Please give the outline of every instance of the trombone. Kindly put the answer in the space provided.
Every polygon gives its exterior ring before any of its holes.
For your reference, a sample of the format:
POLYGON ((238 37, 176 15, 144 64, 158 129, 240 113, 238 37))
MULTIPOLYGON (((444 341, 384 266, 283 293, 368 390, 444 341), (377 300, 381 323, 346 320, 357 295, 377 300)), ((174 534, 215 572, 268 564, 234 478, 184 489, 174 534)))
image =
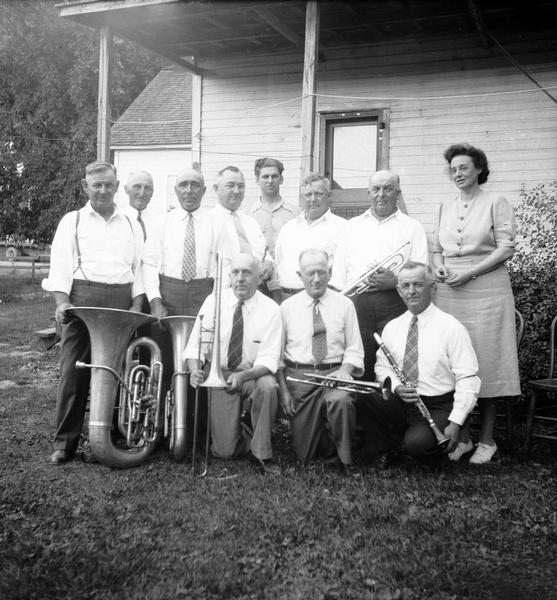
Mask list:
POLYGON ((223 262, 222 255, 217 254, 217 266, 213 292, 214 298, 214 315, 212 328, 203 328, 203 321, 204 315, 199 315, 198 363, 201 363, 203 339, 203 333, 212 333, 210 368, 207 378, 196 388, 194 403, 194 424, 192 448, 192 463, 191 468, 192 474, 196 475, 199 401, 200 387, 208 388, 207 399, 207 415, 204 466, 198 476, 203 476, 207 475, 211 436, 210 425, 211 414, 212 388, 223 389, 227 385, 222 373, 220 354, 221 303, 223 262))
POLYGON ((395 251, 378 262, 370 264, 366 271, 340 291, 341 294, 351 297, 361 294, 369 290, 369 286, 368 279, 374 274, 381 270, 388 271, 396 273, 406 261, 406 258, 402 251, 406 246, 410 245, 410 242, 405 242, 395 251))

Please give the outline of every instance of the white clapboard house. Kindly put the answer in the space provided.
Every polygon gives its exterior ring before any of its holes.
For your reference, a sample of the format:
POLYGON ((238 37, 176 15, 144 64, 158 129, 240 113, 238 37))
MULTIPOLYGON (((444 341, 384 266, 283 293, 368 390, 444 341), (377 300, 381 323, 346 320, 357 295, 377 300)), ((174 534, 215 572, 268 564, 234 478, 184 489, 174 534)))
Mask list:
POLYGON ((130 173, 139 170, 148 171, 153 177, 155 191, 151 203, 150 210, 157 213, 165 211, 175 203, 174 184, 176 175, 192 164, 191 149, 191 73, 179 68, 172 67, 163 70, 151 81, 111 128, 110 143, 121 184, 115 200, 120 204, 126 204, 128 200, 124 190, 124 185, 130 173))
MULTIPOLYGON (((285 163, 284 197, 297 202, 299 177, 309 170, 325 172, 334 180, 334 208, 349 217, 368 206, 365 190, 370 172, 383 167, 399 172, 407 209, 431 233, 436 205, 455 190, 447 178, 442 153, 452 143, 467 141, 487 151, 492 174, 486 186, 516 201, 522 188, 555 179, 557 167, 557 33, 556 2, 541 0, 433 0, 232 2, 161 0, 67 0, 59 5, 60 15, 99 30, 101 42, 100 67, 99 156, 105 156, 109 135, 103 110, 112 33, 154 50, 192 75, 192 162, 198 162, 211 185, 213 174, 226 165, 235 164, 246 173, 248 202, 258 196, 253 176, 253 161, 260 156, 275 156, 285 163)), ((210 189, 206 196, 207 203, 215 202, 210 189)))

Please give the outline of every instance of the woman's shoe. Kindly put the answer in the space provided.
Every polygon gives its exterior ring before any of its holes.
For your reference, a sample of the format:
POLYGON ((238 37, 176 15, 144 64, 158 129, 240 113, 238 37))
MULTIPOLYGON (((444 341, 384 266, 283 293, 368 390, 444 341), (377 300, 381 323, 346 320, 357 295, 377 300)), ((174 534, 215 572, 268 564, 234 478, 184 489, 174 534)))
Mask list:
POLYGON ((484 464, 490 462, 493 457, 497 451, 497 444, 490 445, 479 442, 474 453, 471 457, 469 461, 472 464, 484 464))

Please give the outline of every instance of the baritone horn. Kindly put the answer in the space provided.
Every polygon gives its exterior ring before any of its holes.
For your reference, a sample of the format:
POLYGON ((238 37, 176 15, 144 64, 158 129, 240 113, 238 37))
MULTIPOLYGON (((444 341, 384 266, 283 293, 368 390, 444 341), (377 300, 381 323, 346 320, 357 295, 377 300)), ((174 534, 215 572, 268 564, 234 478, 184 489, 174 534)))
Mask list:
POLYGON ((395 251, 378 262, 371 264, 366 271, 340 291, 341 294, 351 297, 355 295, 359 295, 369 290, 369 286, 368 279, 374 274, 381 270, 396 273, 406 261, 406 257, 402 251, 406 246, 410 245, 410 242, 406 242, 395 251))
POLYGON ((168 441, 170 451, 177 462, 183 461, 186 455, 188 442, 187 436, 188 394, 188 386, 186 366, 183 354, 196 318, 192 316, 166 316, 161 321, 168 330, 171 336, 173 357, 173 366, 174 372, 172 376, 171 386, 166 396, 165 403, 164 436, 168 441))
POLYGON ((162 376, 162 368, 158 346, 148 338, 140 338, 134 342, 134 350, 141 345, 146 345, 151 353, 151 366, 147 368, 129 368, 127 382, 120 374, 131 336, 139 326, 156 321, 153 316, 125 310, 90 307, 71 307, 70 312, 83 321, 89 331, 91 350, 91 364, 76 361, 76 368, 91 368, 90 399, 89 441, 93 453, 100 463, 114 468, 128 468, 140 465, 154 449, 158 433, 158 417, 160 409, 160 380, 162 376), (112 426, 119 384, 124 391, 120 409, 128 416, 120 420, 130 442, 127 448, 116 446, 111 437, 112 426))

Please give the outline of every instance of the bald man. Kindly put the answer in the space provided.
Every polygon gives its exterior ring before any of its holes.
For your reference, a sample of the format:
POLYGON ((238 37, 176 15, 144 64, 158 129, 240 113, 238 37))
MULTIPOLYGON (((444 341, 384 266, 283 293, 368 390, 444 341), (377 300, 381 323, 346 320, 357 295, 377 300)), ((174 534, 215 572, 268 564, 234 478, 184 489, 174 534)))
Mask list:
MULTIPOLYGON (((428 257, 426 233, 419 222, 403 213, 398 207, 402 202, 399 176, 391 171, 381 170, 370 177, 368 193, 370 208, 362 214, 349 220, 346 226, 344 235, 335 253, 332 274, 331 285, 340 290, 344 288, 363 274, 375 263, 379 262, 400 248, 403 244, 408 243, 402 250, 403 259, 400 264, 410 259, 418 262, 427 263, 428 257)), ((367 292, 353 297, 365 351, 364 370, 364 379, 370 381, 375 378, 374 368, 377 346, 373 337, 374 332, 380 333, 387 322, 403 313, 406 307, 396 291, 396 273, 380 268, 368 280, 369 286, 367 292)))
MULTIPOLYGON (((213 455, 223 458, 230 458, 250 451, 264 473, 271 475, 280 474, 280 468, 273 460, 271 441, 271 431, 278 407, 278 387, 275 377, 281 350, 282 327, 279 307, 275 302, 257 290, 261 275, 261 264, 259 259, 250 254, 238 254, 232 260, 230 270, 230 288, 224 289, 221 296, 220 349, 221 368, 228 387, 224 390, 213 390, 210 423, 213 455), (251 427, 241 427, 240 420, 242 409, 250 415, 251 427)), ((199 359, 199 329, 202 321, 203 328, 213 328, 214 295, 210 295, 204 303, 194 327, 184 354, 191 374, 192 385, 196 387, 202 383, 204 375, 199 359)), ((210 350, 202 339, 201 362, 205 362, 210 350)))
POLYGON ((216 256, 218 252, 230 258, 230 245, 224 226, 212 219, 209 211, 200 206, 206 190, 204 177, 200 172, 190 169, 178 175, 174 188, 179 204, 175 210, 165 213, 154 224, 152 234, 148 235, 143 258, 143 274, 145 278, 145 289, 153 315, 160 319, 168 315, 196 315, 204 300, 211 292, 216 271, 216 256))

